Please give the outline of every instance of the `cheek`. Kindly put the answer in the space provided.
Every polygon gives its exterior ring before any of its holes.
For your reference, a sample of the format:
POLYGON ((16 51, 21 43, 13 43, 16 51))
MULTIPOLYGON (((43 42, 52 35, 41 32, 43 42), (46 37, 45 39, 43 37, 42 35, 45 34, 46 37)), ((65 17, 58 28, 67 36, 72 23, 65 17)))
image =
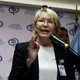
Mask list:
POLYGON ((51 29, 52 33, 55 34, 56 32, 56 27, 54 25, 51 29))
POLYGON ((35 29, 36 33, 40 28, 40 24, 36 23, 35 29))
POLYGON ((40 29, 42 25, 42 23, 37 22, 36 25, 36 29, 40 29))

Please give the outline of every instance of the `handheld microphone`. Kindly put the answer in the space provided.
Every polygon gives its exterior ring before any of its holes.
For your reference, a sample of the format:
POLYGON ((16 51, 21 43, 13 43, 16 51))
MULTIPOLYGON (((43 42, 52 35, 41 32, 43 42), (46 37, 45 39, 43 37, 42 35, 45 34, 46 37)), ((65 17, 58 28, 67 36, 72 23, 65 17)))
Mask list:
POLYGON ((67 48, 69 45, 61 40, 53 34, 51 36, 50 34, 50 39, 54 42, 55 42, 60 45, 64 47, 65 48, 67 48))

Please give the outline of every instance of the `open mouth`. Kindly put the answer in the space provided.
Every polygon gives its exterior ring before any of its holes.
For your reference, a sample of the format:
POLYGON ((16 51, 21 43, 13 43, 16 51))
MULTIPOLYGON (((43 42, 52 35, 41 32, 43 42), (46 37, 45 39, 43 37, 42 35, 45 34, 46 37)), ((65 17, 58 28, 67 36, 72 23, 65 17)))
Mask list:
POLYGON ((46 33, 50 32, 48 31, 50 30, 41 30, 41 32, 46 33))

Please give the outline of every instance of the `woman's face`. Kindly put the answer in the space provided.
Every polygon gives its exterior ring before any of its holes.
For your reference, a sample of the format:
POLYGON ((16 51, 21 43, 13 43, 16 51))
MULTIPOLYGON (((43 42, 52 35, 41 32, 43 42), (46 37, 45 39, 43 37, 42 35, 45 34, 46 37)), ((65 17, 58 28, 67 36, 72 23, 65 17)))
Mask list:
POLYGON ((51 34, 56 32, 55 28, 55 24, 52 17, 47 14, 43 14, 45 15, 41 15, 38 19, 36 25, 36 29, 38 36, 43 38, 46 37, 44 38, 49 38, 49 37, 51 34))

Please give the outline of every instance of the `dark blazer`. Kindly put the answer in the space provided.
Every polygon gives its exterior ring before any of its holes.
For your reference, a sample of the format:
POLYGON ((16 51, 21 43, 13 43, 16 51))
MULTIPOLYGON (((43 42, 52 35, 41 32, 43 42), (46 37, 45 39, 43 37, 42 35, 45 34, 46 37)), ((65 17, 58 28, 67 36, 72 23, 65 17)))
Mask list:
MULTIPOLYGON (((26 60, 28 57, 28 48, 27 50, 28 46, 28 42, 25 42, 23 43, 16 44, 16 45, 13 58, 12 66, 11 71, 9 75, 8 80, 39 80, 39 67, 38 63, 39 65, 38 60, 38 56, 32 64, 30 68, 28 69, 26 62, 26 60)), ((57 74, 57 80, 75 80, 74 71, 74 66, 75 64, 77 68, 80 72, 80 61, 79 56, 78 56, 73 53, 68 49, 66 49, 59 45, 60 44, 53 43, 55 52, 57 67, 58 71, 57 74), (66 75, 62 75, 60 74, 59 65, 63 65, 65 69, 66 75)))

